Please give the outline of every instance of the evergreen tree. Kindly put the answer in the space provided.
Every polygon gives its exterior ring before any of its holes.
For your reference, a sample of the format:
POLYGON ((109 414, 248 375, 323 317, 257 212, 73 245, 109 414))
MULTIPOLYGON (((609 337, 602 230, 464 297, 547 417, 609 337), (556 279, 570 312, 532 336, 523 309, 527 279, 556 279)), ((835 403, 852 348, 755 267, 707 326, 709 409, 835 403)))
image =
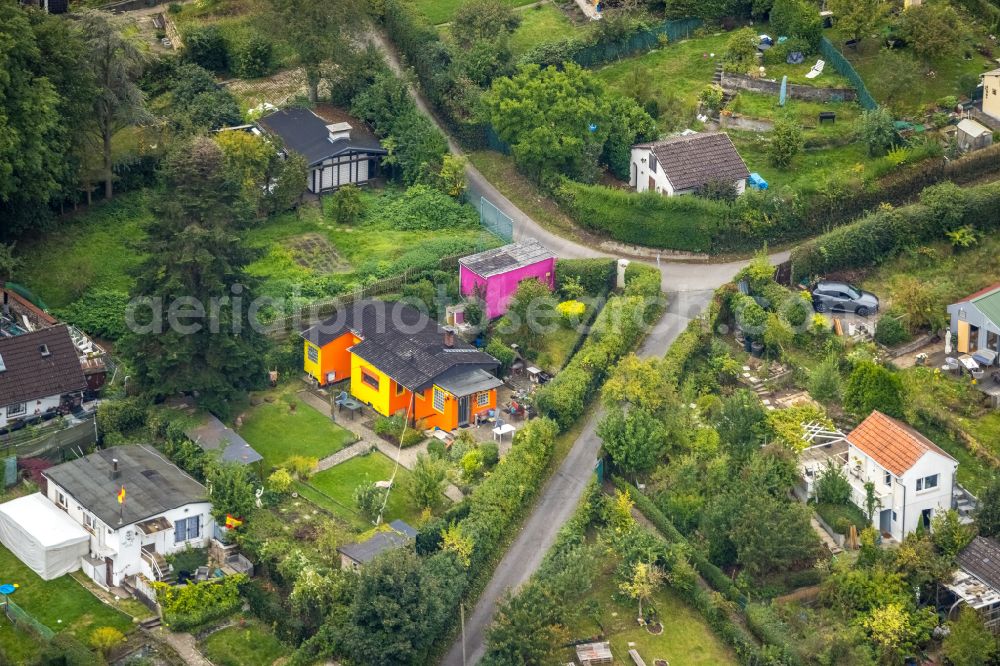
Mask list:
POLYGON ((164 190, 153 207, 154 217, 139 248, 145 258, 135 272, 137 280, 133 296, 149 300, 134 307, 130 331, 122 342, 122 349, 139 384, 155 395, 196 392, 201 403, 215 412, 226 413, 226 401, 238 392, 258 385, 264 378, 263 358, 266 348, 266 341, 248 317, 254 283, 243 271, 255 254, 244 246, 234 231, 248 218, 239 184, 225 176, 224 159, 219 146, 209 139, 199 138, 169 156, 163 170, 164 190))

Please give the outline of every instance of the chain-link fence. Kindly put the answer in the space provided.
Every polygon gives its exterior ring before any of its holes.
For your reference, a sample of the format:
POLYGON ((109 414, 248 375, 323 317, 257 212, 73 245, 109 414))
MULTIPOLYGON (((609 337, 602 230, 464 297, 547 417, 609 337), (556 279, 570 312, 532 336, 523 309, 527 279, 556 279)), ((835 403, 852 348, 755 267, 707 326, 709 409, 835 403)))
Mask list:
POLYGON ((834 67, 839 73, 849 80, 857 92, 859 103, 866 109, 871 110, 879 105, 869 92, 862 78, 843 54, 824 36, 820 43, 820 51, 828 63, 834 67))
POLYGON ((581 50, 573 55, 573 61, 584 67, 591 67, 654 49, 661 45, 665 38, 668 43, 691 37, 692 33, 704 23, 700 18, 687 18, 675 20, 668 20, 650 29, 638 32, 621 41, 603 41, 581 50))
POLYGON ((32 631, 39 635, 43 640, 49 640, 54 636, 54 632, 8 598, 3 602, 5 614, 8 618, 15 626, 32 631))
POLYGON ((485 197, 481 197, 480 208, 480 220, 482 225, 489 231, 495 235, 508 242, 513 241, 513 227, 511 218, 504 213, 485 197))

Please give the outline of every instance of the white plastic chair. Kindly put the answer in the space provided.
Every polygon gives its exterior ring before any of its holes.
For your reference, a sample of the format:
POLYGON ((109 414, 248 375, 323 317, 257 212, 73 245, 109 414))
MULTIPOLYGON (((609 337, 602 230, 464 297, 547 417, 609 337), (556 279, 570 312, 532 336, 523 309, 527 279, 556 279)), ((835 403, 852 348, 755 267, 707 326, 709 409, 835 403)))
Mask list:
POLYGON ((822 73, 825 66, 825 60, 818 60, 811 70, 806 74, 806 78, 812 79, 818 77, 822 73))

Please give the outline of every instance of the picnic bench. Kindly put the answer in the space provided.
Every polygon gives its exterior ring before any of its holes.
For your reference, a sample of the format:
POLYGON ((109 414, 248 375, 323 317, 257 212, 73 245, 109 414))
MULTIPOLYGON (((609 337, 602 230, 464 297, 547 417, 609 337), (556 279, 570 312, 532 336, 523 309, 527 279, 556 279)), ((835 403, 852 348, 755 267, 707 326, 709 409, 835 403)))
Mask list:
POLYGON ((361 410, 363 406, 361 402, 357 400, 344 391, 343 391, 334 399, 338 409, 338 413, 344 408, 348 409, 351 415, 351 420, 353 420, 355 413, 361 410))
POLYGON ((823 111, 818 114, 818 120, 820 124, 826 122, 830 122, 835 123, 836 117, 836 113, 831 111, 823 111))
POLYGON ((644 661, 639 654, 637 650, 633 648, 634 649, 629 649, 628 653, 630 657, 636 666, 646 666, 644 661))

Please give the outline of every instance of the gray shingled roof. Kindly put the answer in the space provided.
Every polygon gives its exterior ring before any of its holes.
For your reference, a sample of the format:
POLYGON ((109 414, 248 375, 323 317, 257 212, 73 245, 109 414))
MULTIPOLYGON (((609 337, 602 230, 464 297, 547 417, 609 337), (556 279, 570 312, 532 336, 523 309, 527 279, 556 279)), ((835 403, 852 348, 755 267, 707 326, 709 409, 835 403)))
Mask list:
POLYGON ((715 180, 732 181, 748 178, 750 174, 746 165, 726 133, 718 132, 675 137, 661 141, 636 145, 635 148, 648 148, 653 153, 675 190, 697 189, 715 180))
POLYGON ((478 368, 468 368, 458 367, 447 372, 435 380, 436 384, 453 395, 459 397, 471 395, 475 393, 501 387, 503 382, 490 373, 478 368))
POLYGON ((417 531, 402 520, 396 520, 389 524, 391 530, 379 532, 363 542, 341 546, 337 550, 352 560, 362 564, 367 563, 384 553, 405 546, 417 537, 417 531))
POLYGON ((353 128, 350 137, 330 142, 327 122, 308 109, 293 107, 274 112, 260 119, 259 124, 282 139, 285 147, 302 155, 310 166, 317 164, 328 158, 335 156, 350 150, 356 150, 372 153, 382 154, 386 153, 377 139, 366 131, 358 127, 353 128))
POLYGON ((200 447, 206 451, 222 449, 220 459, 225 462, 238 462, 244 464, 249 464, 263 460, 263 456, 258 452, 243 438, 213 415, 207 414, 199 425, 192 426, 185 431, 186 435, 200 447))
POLYGON ((960 568, 978 579, 996 591, 1000 591, 1000 544, 995 539, 977 536, 970 543, 966 548, 961 551, 957 557, 957 562, 960 568))
POLYGON ((494 275, 531 265, 547 259, 551 259, 556 256, 535 239, 526 239, 518 242, 482 252, 459 259, 459 263, 480 276, 486 278, 494 275))
MULTIPOLYGON (((5 369, 0 372, 0 407, 56 395, 61 395, 86 389, 86 381, 79 359, 79 355, 65 324, 0 340, 0 358, 5 369), (49 354, 43 354, 43 345, 49 354)), ((29 416, 34 413, 31 404, 26 411, 29 416)))
POLYGON ((119 509, 117 495, 121 487, 125 486, 126 496, 123 508, 123 526, 134 523, 186 504, 209 500, 205 487, 152 449, 141 445, 129 445, 109 448, 45 470, 43 475, 68 492, 77 503, 113 528, 119 526, 119 509), (112 479, 113 461, 116 457, 119 465, 119 478, 112 479))
POLYGON ((410 390, 422 391, 432 384, 437 377, 456 367, 492 369, 500 365, 496 359, 472 346, 456 336, 452 348, 444 345, 444 329, 417 309, 402 302, 362 300, 343 308, 328 320, 303 332, 304 338, 320 346, 327 344, 348 330, 352 331, 363 340, 349 350, 410 390))

